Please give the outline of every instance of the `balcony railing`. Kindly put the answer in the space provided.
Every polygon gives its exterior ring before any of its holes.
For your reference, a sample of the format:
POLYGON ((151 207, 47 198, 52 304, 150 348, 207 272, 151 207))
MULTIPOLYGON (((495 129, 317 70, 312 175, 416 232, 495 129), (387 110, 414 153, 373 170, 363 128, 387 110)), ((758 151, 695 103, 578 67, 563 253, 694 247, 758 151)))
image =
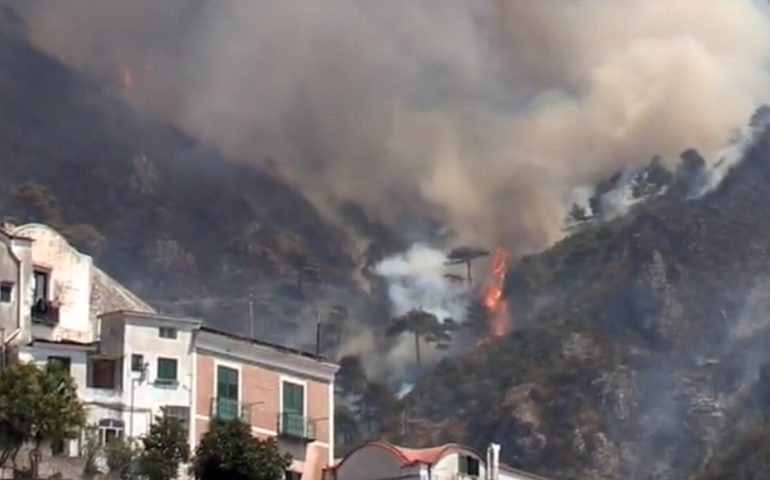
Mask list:
POLYGON ((246 405, 244 405, 235 400, 224 398, 212 398, 211 407, 211 418, 228 421, 238 419, 246 423, 250 423, 250 408, 246 405))
POLYGON ((283 412, 278 415, 278 431, 280 435, 293 438, 312 441, 316 439, 315 424, 312 420, 297 414, 289 412, 283 412))
POLYGON ((31 316, 32 322, 49 326, 54 326, 58 324, 59 320, 59 308, 50 301, 45 299, 38 299, 33 305, 31 309, 31 316))

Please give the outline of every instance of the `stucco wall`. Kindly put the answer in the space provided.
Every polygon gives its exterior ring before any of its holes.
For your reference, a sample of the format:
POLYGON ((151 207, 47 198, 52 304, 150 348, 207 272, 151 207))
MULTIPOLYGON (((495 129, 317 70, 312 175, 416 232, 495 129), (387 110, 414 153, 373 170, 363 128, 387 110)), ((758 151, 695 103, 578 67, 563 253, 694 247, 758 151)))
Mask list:
MULTIPOLYGON (((31 224, 18 227, 12 233, 33 239, 31 250, 33 265, 50 271, 49 300, 59 302, 59 324, 51 331, 51 338, 56 339, 63 338, 87 342, 93 340, 90 309, 91 274, 92 258, 82 254, 75 249, 56 231, 44 225, 31 224)), ((33 285, 28 286, 30 297, 33 285)))
MULTIPOLYGON (((130 401, 131 379, 140 377, 138 373, 131 371, 131 358, 133 354, 140 354, 148 365, 147 375, 145 381, 135 383, 134 404, 136 408, 152 410, 153 415, 159 415, 163 406, 192 406, 192 357, 191 352, 192 326, 186 323, 168 322, 157 319, 145 319, 128 316, 125 327, 123 377, 127 379, 124 383, 126 402, 130 401), (156 382, 159 357, 177 359, 177 385, 161 385, 156 382), (161 338, 158 333, 160 326, 175 328, 177 333, 177 339, 161 338)), ((144 434, 143 429, 135 429, 135 436, 144 434)))
POLYGON ((0 284, 7 282, 12 285, 12 301, 8 303, 0 302, 0 328, 4 329, 6 334, 10 334, 14 329, 18 328, 19 318, 18 302, 19 292, 19 274, 20 266, 11 251, 10 241, 5 242, 0 237, 0 284))

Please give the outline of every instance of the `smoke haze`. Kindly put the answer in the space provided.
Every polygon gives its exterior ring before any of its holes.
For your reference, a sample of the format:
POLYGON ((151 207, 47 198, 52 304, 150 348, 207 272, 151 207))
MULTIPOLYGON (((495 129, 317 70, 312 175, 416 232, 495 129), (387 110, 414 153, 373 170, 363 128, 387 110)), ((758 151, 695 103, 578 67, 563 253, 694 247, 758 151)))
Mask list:
POLYGON ((655 153, 674 160, 685 148, 696 147, 713 163, 731 135, 770 94, 770 21, 764 4, 751 0, 394 0, 387 1, 329 0, 321 3, 284 0, 90 1, 86 0, 24 1, 22 5, 34 40, 46 50, 92 75, 120 77, 121 69, 130 69, 132 89, 127 92, 137 103, 211 142, 239 161, 260 162, 268 156, 311 197, 325 205, 352 197, 389 221, 417 198, 433 206, 435 213, 466 241, 509 242, 520 253, 545 247, 561 236, 566 196, 576 186, 590 183, 611 169, 646 164, 655 153))

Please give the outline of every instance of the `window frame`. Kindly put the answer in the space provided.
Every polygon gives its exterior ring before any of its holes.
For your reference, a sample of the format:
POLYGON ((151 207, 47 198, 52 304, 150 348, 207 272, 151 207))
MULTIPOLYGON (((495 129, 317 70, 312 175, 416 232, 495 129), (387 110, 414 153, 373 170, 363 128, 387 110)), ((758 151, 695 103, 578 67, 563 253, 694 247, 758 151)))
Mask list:
POLYGON ((158 327, 158 337, 169 340, 176 340, 178 337, 178 329, 173 327, 158 327))
POLYGON ((14 299, 14 291, 15 283, 7 281, 2 281, 4 282, 0 282, 0 304, 8 304, 13 303, 14 299))
POLYGON ((157 357, 156 362, 156 370, 155 383, 163 385, 176 385, 178 382, 179 370, 178 372, 179 362, 177 358, 169 357, 157 357), (174 378, 170 378, 161 376, 161 363, 166 364, 166 362, 170 362, 166 365, 173 365, 174 378))
POLYGON ((87 387, 90 388, 108 390, 116 390, 120 389, 120 375, 118 371, 118 363, 115 359, 89 356, 87 359, 87 387), (97 363, 103 364, 110 363, 112 366, 111 372, 112 386, 97 385, 95 381, 96 377, 95 375, 96 371, 95 367, 97 363))
POLYGON ((47 268, 38 266, 33 266, 33 303, 42 300, 49 301, 51 298, 51 270, 47 268), (38 276, 44 277, 45 281, 42 285, 43 287, 43 295, 38 297, 38 276))
POLYGON ((465 454, 458 454, 458 473, 465 476, 476 477, 480 476, 480 460, 473 456, 465 454), (471 465, 475 467, 472 473, 471 465))
POLYGON ((144 371, 145 367, 144 355, 137 353, 131 353, 131 362, 130 366, 131 372, 140 373, 144 371), (138 360, 139 368, 135 369, 137 360, 138 360))
POLYGON ((65 369, 67 373, 71 375, 72 357, 68 356, 60 355, 49 355, 46 360, 46 367, 48 368, 52 365, 52 361, 60 362, 65 369))

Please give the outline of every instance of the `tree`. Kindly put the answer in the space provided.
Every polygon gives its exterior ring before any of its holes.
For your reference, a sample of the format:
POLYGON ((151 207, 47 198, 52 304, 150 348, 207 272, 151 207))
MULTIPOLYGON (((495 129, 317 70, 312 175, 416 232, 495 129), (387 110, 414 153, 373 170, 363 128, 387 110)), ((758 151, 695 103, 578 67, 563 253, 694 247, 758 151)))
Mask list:
POLYGON ((261 440, 252 436, 248 425, 236 419, 226 422, 217 420, 212 423, 209 431, 205 434, 197 448, 193 461, 193 471, 197 480, 280 480, 291 463, 291 455, 282 455, 274 438, 261 440))
POLYGON ((141 452, 139 447, 130 441, 123 438, 119 438, 107 444, 105 449, 107 465, 111 474, 122 480, 131 480, 135 478, 138 470, 137 464, 141 452))
POLYGON ((415 337, 415 343, 416 361, 419 366, 421 364, 420 345, 421 338, 430 343, 434 343, 439 348, 446 348, 451 338, 451 331, 454 331, 457 327, 456 323, 450 319, 445 319, 442 323, 435 315, 420 309, 416 309, 410 311, 404 315, 393 320, 390 326, 386 332, 387 336, 396 336, 408 332, 413 333, 415 337))
POLYGON ((32 446, 29 455, 31 476, 37 479, 42 444, 77 437, 85 423, 85 413, 82 405, 78 399, 74 381, 67 371, 55 363, 43 370, 33 364, 18 363, 0 372, 0 425, 2 429, 3 447, 2 460, 15 459, 21 446, 29 442, 32 446))
POLYGON ((84 466, 83 473, 83 478, 92 478, 99 473, 96 464, 96 458, 99 454, 101 450, 101 443, 100 441, 98 427, 94 425, 92 425, 85 428, 84 432, 83 453, 84 466))
POLYGON ((176 478, 180 464, 189 461, 190 452, 187 435, 177 419, 163 416, 157 418, 151 426, 148 435, 142 439, 144 449, 139 458, 139 472, 148 480, 169 480, 176 478))
POLYGON ((484 249, 473 247, 459 247, 452 250, 449 254, 447 264, 450 265, 456 265, 465 264, 467 269, 467 280, 468 284, 472 284, 472 274, 471 265, 474 260, 489 255, 489 251, 484 249))

